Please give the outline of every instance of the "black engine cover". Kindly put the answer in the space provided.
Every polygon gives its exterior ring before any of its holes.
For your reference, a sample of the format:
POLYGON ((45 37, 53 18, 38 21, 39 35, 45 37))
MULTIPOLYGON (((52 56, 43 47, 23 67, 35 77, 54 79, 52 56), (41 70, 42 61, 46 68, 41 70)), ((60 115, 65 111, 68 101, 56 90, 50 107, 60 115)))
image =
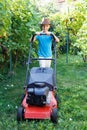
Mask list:
POLYGON ((48 87, 45 87, 41 88, 28 88, 28 95, 26 101, 28 104, 33 105, 41 106, 46 105, 47 95, 48 97, 49 88, 48 87))

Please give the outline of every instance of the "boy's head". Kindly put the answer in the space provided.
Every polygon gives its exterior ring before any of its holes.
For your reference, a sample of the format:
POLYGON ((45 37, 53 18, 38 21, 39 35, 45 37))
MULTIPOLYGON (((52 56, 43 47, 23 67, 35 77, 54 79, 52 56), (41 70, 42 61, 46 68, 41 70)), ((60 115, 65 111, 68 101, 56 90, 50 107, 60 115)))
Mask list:
POLYGON ((49 30, 50 26, 50 20, 47 18, 43 18, 41 24, 42 30, 45 32, 49 30))

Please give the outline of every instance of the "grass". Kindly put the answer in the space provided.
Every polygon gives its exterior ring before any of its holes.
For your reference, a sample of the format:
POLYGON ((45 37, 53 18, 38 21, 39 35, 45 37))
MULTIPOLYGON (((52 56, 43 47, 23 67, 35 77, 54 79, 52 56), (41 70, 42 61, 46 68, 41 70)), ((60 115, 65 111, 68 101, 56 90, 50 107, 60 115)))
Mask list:
POLYGON ((61 101, 59 105, 59 111, 58 124, 53 124, 50 120, 36 121, 26 121, 22 122, 19 124, 17 123, 16 118, 17 108, 20 106, 21 102, 21 96, 24 90, 23 89, 24 82, 25 78, 26 67, 24 66, 17 67, 14 71, 14 75, 12 77, 6 76, 4 78, 0 83, 0 130, 87 130, 87 72, 87 63, 83 63, 80 57, 74 56, 69 56, 69 60, 67 65, 66 61, 66 57, 64 56, 59 56, 58 60, 57 61, 57 87, 58 87, 56 92, 58 93, 61 101))

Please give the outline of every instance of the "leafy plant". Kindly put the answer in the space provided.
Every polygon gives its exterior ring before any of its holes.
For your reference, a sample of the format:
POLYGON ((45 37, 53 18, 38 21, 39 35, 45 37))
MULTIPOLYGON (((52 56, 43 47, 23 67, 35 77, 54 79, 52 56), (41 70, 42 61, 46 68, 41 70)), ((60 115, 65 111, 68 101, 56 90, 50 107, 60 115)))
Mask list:
POLYGON ((10 29, 11 25, 11 13, 9 7, 10 9, 10 0, 3 0, 5 1, 0 1, 0 37, 6 36, 5 37, 9 35, 10 31, 11 27, 10 29))
POLYGON ((86 62, 87 62, 87 20, 86 20, 83 25, 79 31, 77 35, 78 39, 77 39, 75 44, 73 45, 76 46, 78 49, 79 47, 79 51, 78 54, 82 56, 83 57, 83 61, 86 62))

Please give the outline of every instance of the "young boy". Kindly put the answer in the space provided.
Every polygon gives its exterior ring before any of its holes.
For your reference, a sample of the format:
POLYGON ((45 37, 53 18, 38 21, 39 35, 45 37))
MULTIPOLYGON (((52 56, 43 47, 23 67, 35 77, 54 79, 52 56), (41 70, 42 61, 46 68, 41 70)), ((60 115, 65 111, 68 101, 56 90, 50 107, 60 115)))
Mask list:
MULTIPOLYGON (((53 34, 54 38, 56 42, 59 42, 59 39, 51 32, 49 32, 50 24, 50 22, 48 18, 43 18, 45 19, 42 19, 41 25, 42 31, 40 32, 36 32, 36 34, 34 38, 34 40, 37 40, 39 45, 38 53, 39 57, 39 58, 43 59, 41 58, 46 58, 44 59, 48 58, 52 58, 52 42, 53 38, 51 34, 53 34), (44 35, 45 34, 47 35, 44 35)), ((39 60, 40 67, 50 67, 51 65, 51 60, 39 60)))

